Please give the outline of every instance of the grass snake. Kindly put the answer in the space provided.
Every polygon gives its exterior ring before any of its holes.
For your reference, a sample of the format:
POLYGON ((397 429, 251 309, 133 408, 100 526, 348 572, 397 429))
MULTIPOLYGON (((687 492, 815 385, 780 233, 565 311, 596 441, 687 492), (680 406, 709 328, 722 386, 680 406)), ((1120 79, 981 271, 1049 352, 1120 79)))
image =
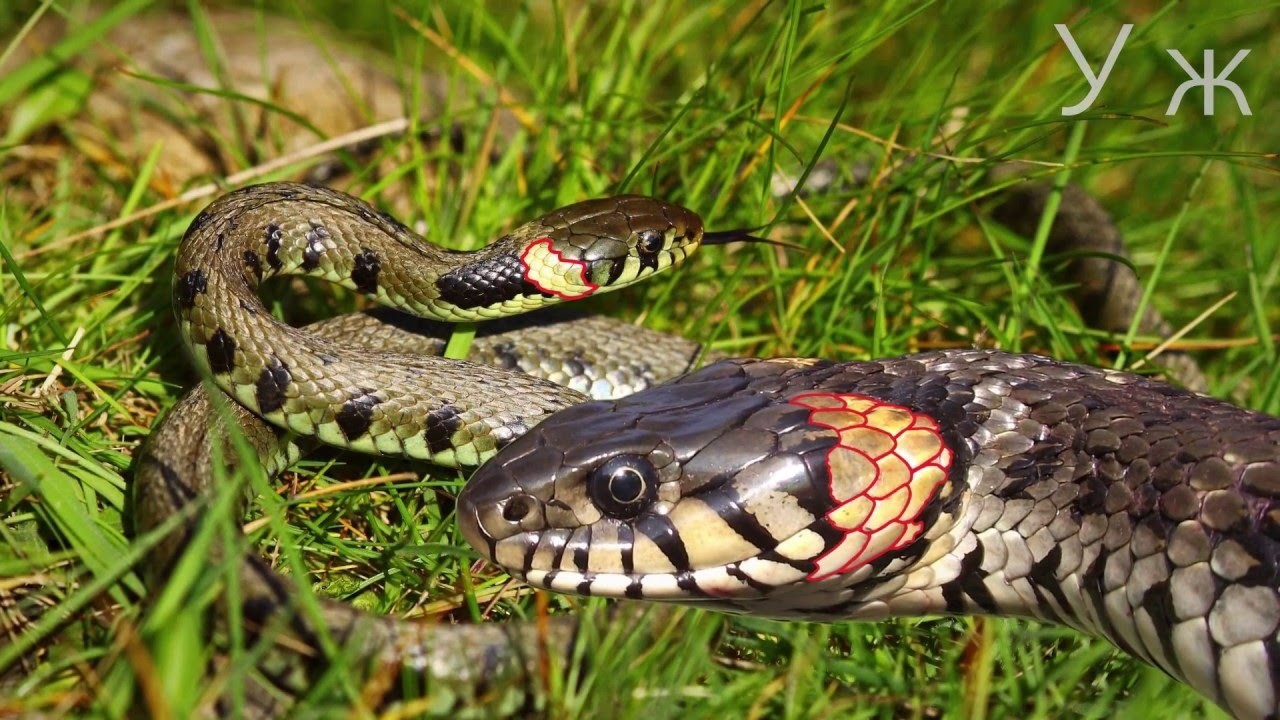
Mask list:
MULTIPOLYGON (((199 387, 188 393, 153 430, 138 456, 133 493, 137 531, 148 532, 184 516, 196 517, 240 460, 237 441, 273 476, 317 443, 425 460, 449 467, 474 467, 556 409, 644 389, 690 369, 700 353, 699 344, 600 318, 567 316, 527 323, 516 313, 619 288, 680 263, 700 245, 754 239, 743 231, 705 233, 699 216, 684 208, 649 197, 623 196, 578 203, 522 225, 477 252, 450 252, 423 240, 397 221, 356 198, 324 188, 289 182, 247 187, 216 200, 193 220, 179 248, 172 292, 181 332, 193 358, 220 393, 199 387), (318 275, 406 312, 386 309, 341 316, 299 330, 273 318, 257 294, 258 284, 274 275, 318 275), (488 319, 465 362, 440 358, 449 321, 488 319)), ((290 636, 271 682, 291 694, 303 693, 317 656, 341 647, 348 662, 403 663, 405 670, 456 692, 474 689, 489 696, 504 677, 521 678, 538 668, 530 648, 544 647, 548 633, 514 626, 433 627, 394 622, 334 602, 309 615, 297 606, 295 586, 257 559, 248 559, 239 570, 240 614, 264 637, 273 626, 290 636)), ((164 540, 153 558, 153 582, 162 582, 197 529, 193 522, 164 540)), ((270 717, 278 710, 270 694, 254 700, 257 714, 270 717)), ((564 647, 574 628, 562 622, 549 631, 564 647)))
MULTIPOLYGON (((209 493, 229 452, 230 434, 241 434, 273 473, 298 456, 309 439, 456 466, 484 465, 458 500, 464 534, 484 555, 532 584, 568 592, 682 601, 774 616, 834 619, 908 614, 983 613, 1032 616, 1099 634, 1186 682, 1243 718, 1277 713, 1277 542, 1280 520, 1270 507, 1280 488, 1280 421, 1145 378, 1032 356, 981 350, 947 351, 860 364, 794 359, 724 361, 654 388, 691 367, 698 345, 593 318, 496 329, 475 356, 502 369, 492 372, 420 355, 440 351, 427 322, 380 312, 338 318, 300 332, 271 319, 255 293, 258 282, 272 274, 313 273, 390 304, 446 320, 499 316, 619 286, 675 264, 700 243, 742 238, 742 233, 704 234, 696 215, 646 198, 593 201, 530 224, 475 255, 451 254, 418 242, 401 224, 344 195, 304 186, 276 185, 235 192, 196 217, 180 251, 173 297, 196 361, 237 404, 193 390, 156 430, 141 453, 135 494, 140 530, 157 527, 209 493), (582 336, 619 351, 582 359, 582 336), (622 360, 636 343, 649 350, 643 368, 622 360), (597 397, 510 372, 532 370, 597 397), (523 362, 517 347, 549 350, 545 361, 523 362)), ((437 681, 483 685, 538 671, 532 653, 572 642, 574 623, 562 619, 545 634, 520 625, 431 628, 371 617, 335 603, 310 616, 294 606, 292 585, 252 558, 240 572, 245 615, 260 626, 282 625, 314 655, 329 641, 372 663, 394 662, 437 681)), ((158 566, 171 564, 189 532, 162 545, 158 566)), ((1069 213, 1083 201, 1064 204, 1065 242, 1081 243, 1069 213)), ((1105 286, 1133 283, 1113 262, 1105 286)), ((278 686, 297 689, 304 679, 276 677, 278 686)), ((1098 266, 1083 269, 1096 285, 1098 266)))

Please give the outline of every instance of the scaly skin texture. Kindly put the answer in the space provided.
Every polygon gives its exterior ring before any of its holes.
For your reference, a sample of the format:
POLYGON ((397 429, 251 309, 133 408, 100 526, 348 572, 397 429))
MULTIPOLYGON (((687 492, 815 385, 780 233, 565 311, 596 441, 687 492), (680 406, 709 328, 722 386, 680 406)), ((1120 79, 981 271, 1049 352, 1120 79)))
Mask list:
MULTIPOLYGON (((270 475, 280 471, 314 441, 463 468, 476 465, 549 412, 597 397, 612 397, 639 390, 688 370, 701 351, 697 344, 614 322, 591 318, 502 320, 479 332, 469 363, 440 358, 445 320, 497 318, 625 286, 682 262, 703 240, 702 220, 687 210, 655 199, 629 196, 589 201, 555 211, 472 253, 451 253, 428 243, 396 221, 355 198, 323 188, 279 182, 234 192, 216 201, 196 217, 184 238, 175 265, 174 300, 181 330, 199 365, 239 403, 222 402, 198 388, 187 395, 154 430, 139 455, 133 491, 137 529, 145 533, 184 513, 198 513, 239 457, 231 440, 239 435, 270 475), (295 329, 272 318, 256 294, 261 280, 283 274, 313 274, 435 321, 383 310, 337 318, 307 328, 295 329), (645 347, 643 356, 625 349, 645 347)), ((546 652, 564 657, 577 624, 554 622, 545 633, 535 628, 435 628, 372 617, 340 604, 325 605, 317 616, 295 607, 296 588, 255 559, 239 568, 240 615, 268 639, 284 631, 283 659, 266 676, 289 697, 303 694, 327 647, 336 647, 352 664, 396 668, 430 687, 442 687, 464 704, 503 704, 502 688, 525 700, 546 652)), ((152 559, 158 583, 191 535, 181 531, 163 541, 152 559)), ((268 691, 250 702, 254 714, 273 716, 282 697, 268 691)), ((720 233, 717 243, 746 235, 720 233)))
POLYGON ((581 402, 585 396, 545 381, 438 358, 369 351, 352 355, 339 343, 295 329, 272 318, 256 294, 259 282, 274 275, 311 273, 420 316, 444 320, 480 320, 501 317, 622 287, 679 263, 702 242, 702 221, 690 211, 655 199, 633 196, 587 201, 549 214, 472 253, 450 253, 420 239, 399 223, 352 197, 323 188, 280 183, 246 188, 218 199, 194 219, 179 249, 175 270, 174 299, 182 335, 204 371, 240 404, 279 427, 334 445, 365 452, 405 456, 453 467, 475 467, 550 411, 581 402))
POLYGON ((856 364, 806 360, 729 360, 623 400, 591 403, 558 413, 512 444, 474 475, 458 501, 464 536, 485 555, 528 583, 564 592, 688 602, 766 616, 827 620, 946 614, 994 614, 1032 617, 1092 632, 1179 678, 1243 719, 1280 715, 1280 564, 1280 420, 1131 374, 997 351, 959 349, 856 364))
MULTIPOLYGON (((518 708, 535 697, 536 682, 548 655, 566 658, 579 629, 577 619, 555 619, 543 631, 532 625, 517 624, 468 626, 413 623, 365 614, 344 603, 324 602, 317 617, 297 607, 297 591, 293 582, 274 573, 264 562, 252 557, 241 563, 237 590, 242 601, 239 612, 262 643, 276 643, 273 671, 265 674, 274 688, 251 688, 250 706, 239 709, 255 717, 278 717, 290 708, 290 698, 304 696, 314 676, 324 672, 322 636, 330 639, 348 666, 376 675, 390 667, 436 697, 452 696, 459 708, 518 708)), ((520 368, 534 378, 578 388, 595 398, 617 397, 653 386, 689 369, 702 350, 698 344, 612 320, 555 312, 530 319, 520 317, 481 325, 468 360, 500 368, 520 368), (647 350, 641 359, 624 350, 638 344, 647 350)), ((241 437, 269 475, 282 470, 304 450, 268 423, 234 402, 215 402, 201 386, 188 393, 154 429, 139 453, 133 487, 135 524, 139 533, 151 532, 176 516, 201 517, 223 478, 231 478, 238 458, 231 436, 241 437)), ((386 350, 417 355, 438 355, 443 349, 445 324, 423 320, 383 309, 337 317, 308 326, 305 331, 344 345, 347 351, 386 350)), ((197 526, 186 522, 155 549, 148 564, 151 584, 162 582, 197 526)), ((392 701, 369 697, 376 705, 392 701)), ((229 515, 242 517, 239 505, 229 515)))

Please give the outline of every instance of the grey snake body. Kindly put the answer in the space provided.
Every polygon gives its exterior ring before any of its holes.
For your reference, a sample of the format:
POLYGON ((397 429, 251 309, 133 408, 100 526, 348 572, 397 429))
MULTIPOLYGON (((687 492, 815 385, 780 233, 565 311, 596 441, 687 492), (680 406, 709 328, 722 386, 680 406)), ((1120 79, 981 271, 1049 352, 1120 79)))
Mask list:
POLYGON ((561 411, 515 442, 475 474, 458 501, 464 534, 483 554, 526 582, 564 592, 675 601, 774 617, 826 620, 949 614, 1009 614, 1062 623, 1102 636, 1184 681, 1242 718, 1274 717, 1280 709, 1280 590, 1280 420, 1135 375, 1001 351, 956 349, 853 364, 789 359, 722 361, 649 392, 561 411))

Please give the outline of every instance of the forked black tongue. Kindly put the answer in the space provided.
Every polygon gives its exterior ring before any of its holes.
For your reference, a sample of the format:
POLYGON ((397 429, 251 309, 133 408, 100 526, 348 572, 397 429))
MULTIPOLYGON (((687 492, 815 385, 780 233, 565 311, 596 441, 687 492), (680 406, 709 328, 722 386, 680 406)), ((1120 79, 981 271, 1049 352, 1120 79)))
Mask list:
POLYGON ((760 230, 763 227, 735 229, 715 232, 704 232, 701 243, 705 245, 722 245, 739 242, 767 244, 799 250, 808 250, 805 247, 789 242, 761 237, 751 234, 760 230))

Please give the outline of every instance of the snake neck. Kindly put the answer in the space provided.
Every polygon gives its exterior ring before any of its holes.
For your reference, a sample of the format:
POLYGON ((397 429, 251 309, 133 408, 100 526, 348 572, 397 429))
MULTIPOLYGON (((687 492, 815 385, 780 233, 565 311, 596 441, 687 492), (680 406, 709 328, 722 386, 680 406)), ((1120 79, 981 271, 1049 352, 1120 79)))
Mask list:
POLYGON ((944 437, 957 456, 951 479, 958 492, 927 528, 921 543, 841 580, 851 591, 845 604, 829 611, 858 618, 929 614, 985 614, 1027 617, 1065 624, 1106 638, 1217 699, 1241 695, 1237 686, 1270 687, 1280 624, 1280 458, 1280 420, 1132 375, 1059 363, 1043 358, 968 351, 914 357, 915 367, 889 370, 914 375, 921 386, 945 383, 948 393, 920 393, 912 407, 947 422, 944 437))
POLYGON ((180 312, 189 307, 214 272, 234 282, 238 302, 256 303, 256 289, 263 280, 280 275, 310 275, 338 284, 376 300, 379 304, 400 308, 417 316, 447 321, 478 320, 512 314, 558 301, 557 296, 534 285, 521 251, 542 228, 532 223, 479 250, 464 252, 447 251, 426 241, 391 216, 353 198, 324 188, 279 182, 229 194, 209 206, 194 219, 180 250, 176 270, 175 299, 180 312))

